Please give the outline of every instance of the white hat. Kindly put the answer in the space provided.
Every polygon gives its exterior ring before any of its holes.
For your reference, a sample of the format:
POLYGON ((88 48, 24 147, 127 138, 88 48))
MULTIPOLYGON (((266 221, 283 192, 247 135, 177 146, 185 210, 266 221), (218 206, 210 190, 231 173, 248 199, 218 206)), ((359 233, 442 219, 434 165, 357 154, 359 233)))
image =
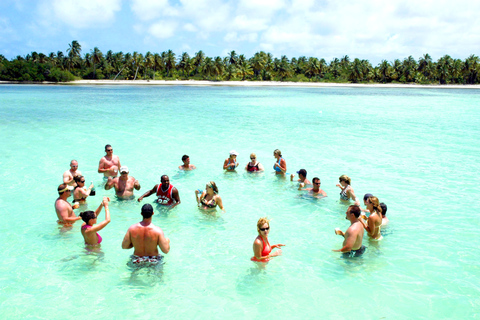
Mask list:
POLYGON ((127 166, 122 166, 120 169, 120 173, 127 172, 125 173, 129 173, 129 170, 127 166))
POLYGON ((231 150, 230 153, 230 155, 233 155, 238 156, 238 152, 234 151, 236 150, 231 150))

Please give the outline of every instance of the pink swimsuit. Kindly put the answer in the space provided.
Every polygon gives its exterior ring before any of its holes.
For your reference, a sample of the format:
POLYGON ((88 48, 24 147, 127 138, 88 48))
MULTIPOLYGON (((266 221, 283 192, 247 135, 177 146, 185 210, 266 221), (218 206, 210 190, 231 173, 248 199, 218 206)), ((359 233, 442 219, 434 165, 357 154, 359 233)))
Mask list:
MULTIPOLYGON (((81 229, 84 230, 85 230, 92 227, 92 226, 85 224, 87 225, 82 226, 81 229)), ((102 241, 102 240, 101 236, 97 233, 96 234, 98 238, 98 243, 99 245, 102 241)), ((85 244, 87 244, 86 242, 85 244)))

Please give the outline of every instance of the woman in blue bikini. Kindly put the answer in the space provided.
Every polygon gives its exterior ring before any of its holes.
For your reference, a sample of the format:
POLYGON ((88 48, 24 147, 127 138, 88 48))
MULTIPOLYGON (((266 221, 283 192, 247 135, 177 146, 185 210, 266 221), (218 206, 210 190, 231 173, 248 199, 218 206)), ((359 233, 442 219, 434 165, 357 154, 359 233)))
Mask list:
POLYGON ((236 161, 237 155, 238 157, 238 152, 235 151, 235 150, 232 150, 231 152, 230 150, 230 154, 229 158, 225 159, 223 167, 223 169, 227 170, 229 172, 235 171, 236 167, 239 165, 236 161))
POLYGON ((275 149, 277 150, 274 150, 274 156, 276 159, 276 161, 273 167, 273 170, 274 168, 276 174, 285 174, 287 169, 287 167, 285 159, 283 158, 282 157, 281 151, 279 149, 275 149))

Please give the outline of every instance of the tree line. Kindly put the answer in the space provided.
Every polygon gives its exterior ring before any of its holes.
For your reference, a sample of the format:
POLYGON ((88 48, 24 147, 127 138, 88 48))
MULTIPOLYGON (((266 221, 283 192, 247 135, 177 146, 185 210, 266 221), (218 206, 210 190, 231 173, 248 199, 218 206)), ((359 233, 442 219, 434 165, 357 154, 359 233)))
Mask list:
POLYGON ((464 60, 454 59, 447 54, 434 62, 429 54, 425 54, 417 60, 410 56, 402 60, 397 59, 392 62, 383 59, 377 66, 373 66, 367 59, 352 59, 347 55, 340 58, 335 58, 328 62, 324 59, 303 56, 289 59, 285 54, 279 58, 273 57, 271 53, 260 51, 250 58, 232 51, 225 57, 207 57, 201 49, 193 57, 185 52, 179 57, 171 49, 160 54, 148 52, 144 54, 136 52, 128 53, 107 51, 104 55, 97 47, 82 56, 81 45, 76 41, 72 41, 65 54, 61 51, 47 55, 35 52, 9 60, 0 54, 0 80, 15 81, 43 81, 64 82, 78 79, 147 80, 204 80, 223 81, 236 80, 314 82, 390 83, 447 84, 479 84, 480 58, 472 54, 464 60))

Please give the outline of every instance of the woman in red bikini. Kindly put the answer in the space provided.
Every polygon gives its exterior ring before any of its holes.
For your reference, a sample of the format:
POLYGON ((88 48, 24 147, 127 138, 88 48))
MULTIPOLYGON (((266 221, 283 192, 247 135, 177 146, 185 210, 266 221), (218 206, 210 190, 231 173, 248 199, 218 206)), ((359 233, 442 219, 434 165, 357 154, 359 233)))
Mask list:
POLYGON ((84 239, 86 245, 91 246, 98 246, 102 241, 101 236, 96 232, 101 230, 111 221, 109 212, 108 203, 111 200, 107 197, 104 197, 102 202, 99 206, 95 212, 91 211, 87 211, 80 213, 80 216, 84 222, 81 228, 81 232, 84 239), (101 211, 102 207, 106 208, 105 209, 105 220, 100 223, 95 225, 97 218, 101 211))
POLYGON ((280 244, 270 245, 268 241, 268 236, 270 227, 269 226, 269 220, 266 218, 260 218, 257 223, 257 229, 259 236, 254 240, 253 247, 254 257, 251 258, 252 261, 263 262, 268 262, 272 256, 273 257, 281 255, 282 251, 281 249, 275 251, 275 252, 271 253, 272 249, 279 248, 285 244, 280 244))

